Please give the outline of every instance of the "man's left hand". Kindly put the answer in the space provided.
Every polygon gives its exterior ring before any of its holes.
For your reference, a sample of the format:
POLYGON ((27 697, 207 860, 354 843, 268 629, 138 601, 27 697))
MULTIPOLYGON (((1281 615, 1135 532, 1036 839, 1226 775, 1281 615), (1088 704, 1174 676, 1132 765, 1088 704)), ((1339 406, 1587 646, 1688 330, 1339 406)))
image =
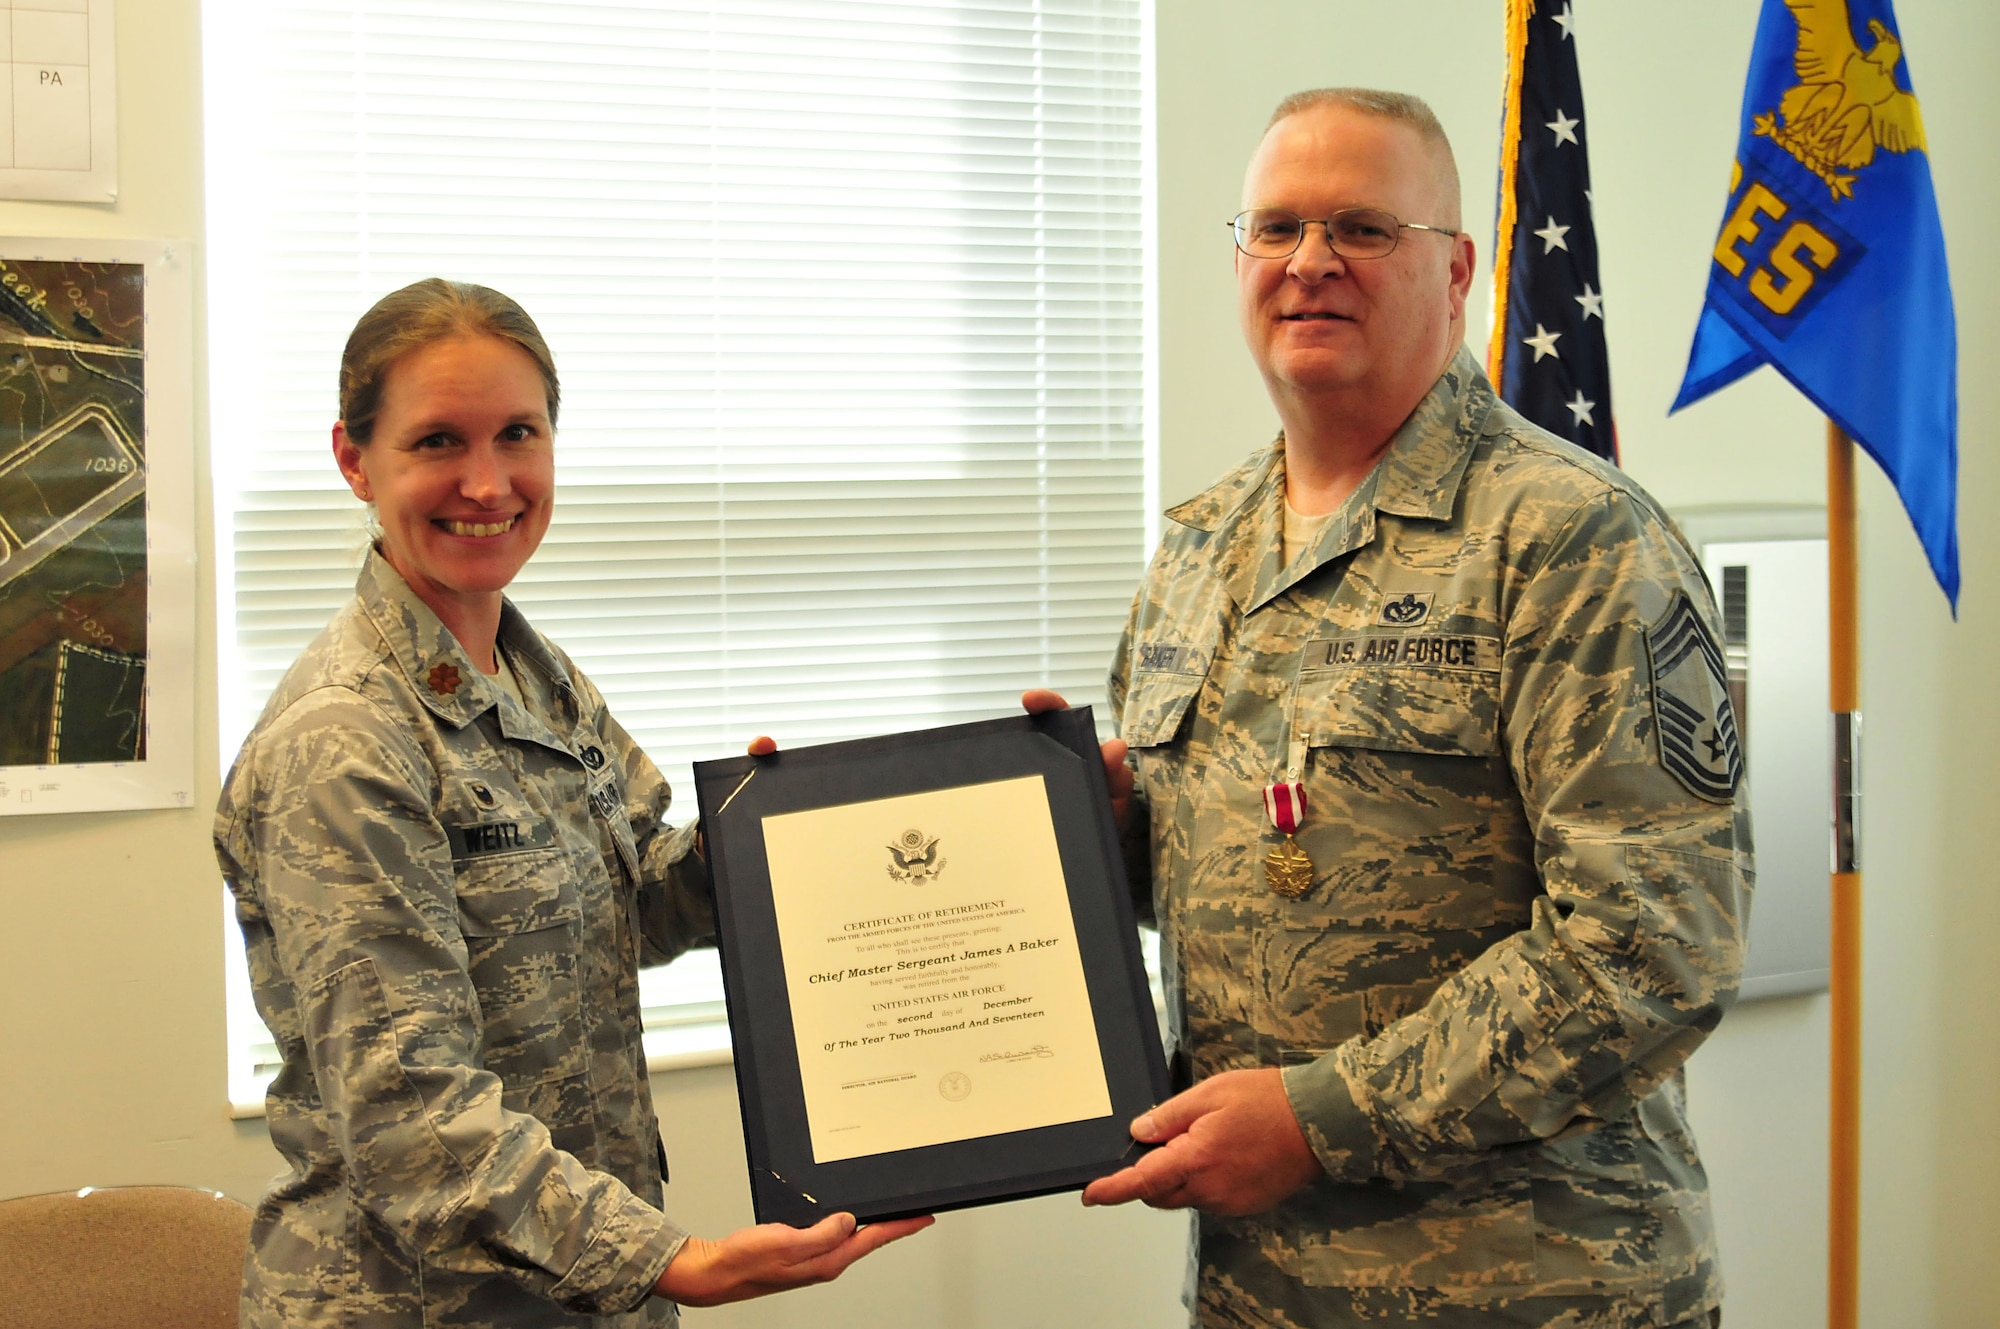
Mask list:
MULTIPOLYGON (((1129 746, 1122 740, 1114 738, 1100 744, 1115 822, 1121 831, 1126 827, 1135 781, 1134 773, 1125 761, 1129 746)), ((1069 705, 1060 694, 1048 689, 1033 689, 1024 693, 1021 700, 1025 711, 1034 714, 1065 709, 1069 705)))
POLYGON ((1161 1145, 1131 1167, 1091 1183, 1082 1194, 1085 1205, 1113 1205, 1138 1199, 1155 1208, 1195 1208, 1215 1216, 1232 1217, 1264 1212, 1324 1174, 1306 1142, 1276 1069, 1228 1071, 1205 1080, 1136 1119, 1130 1131, 1137 1141, 1161 1145))

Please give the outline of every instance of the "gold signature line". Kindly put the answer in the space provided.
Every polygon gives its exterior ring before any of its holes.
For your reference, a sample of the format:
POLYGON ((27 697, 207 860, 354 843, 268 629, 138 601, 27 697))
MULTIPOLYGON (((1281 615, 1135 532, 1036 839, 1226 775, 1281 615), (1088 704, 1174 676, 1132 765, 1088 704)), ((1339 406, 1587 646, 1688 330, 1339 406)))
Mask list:
POLYGON ((757 771, 753 769, 735 788, 724 802, 717 810, 718 817, 725 812, 730 804, 743 789, 755 776, 757 771))

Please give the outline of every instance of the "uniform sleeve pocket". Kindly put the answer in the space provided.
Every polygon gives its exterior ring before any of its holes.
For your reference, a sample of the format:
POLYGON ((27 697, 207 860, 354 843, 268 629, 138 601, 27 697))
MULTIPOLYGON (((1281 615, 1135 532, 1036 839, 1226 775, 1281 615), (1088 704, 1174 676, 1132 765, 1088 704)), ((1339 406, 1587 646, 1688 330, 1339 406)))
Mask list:
POLYGON ((1474 671, 1433 672, 1407 668, 1381 671, 1341 670, 1319 677, 1308 675, 1301 680, 1300 719, 1313 747, 1350 747, 1393 752, 1488 757, 1499 749, 1498 675, 1474 671))
POLYGON ((568 924, 580 919, 580 903, 569 874, 566 857, 559 848, 457 863, 456 889, 461 930, 466 937, 502 937, 544 930, 568 924))
POLYGON ((1205 681, 1205 675, 1193 674, 1160 673, 1138 675, 1126 699, 1120 722, 1120 736, 1133 748, 1161 746, 1171 742, 1179 731, 1190 705, 1205 681))

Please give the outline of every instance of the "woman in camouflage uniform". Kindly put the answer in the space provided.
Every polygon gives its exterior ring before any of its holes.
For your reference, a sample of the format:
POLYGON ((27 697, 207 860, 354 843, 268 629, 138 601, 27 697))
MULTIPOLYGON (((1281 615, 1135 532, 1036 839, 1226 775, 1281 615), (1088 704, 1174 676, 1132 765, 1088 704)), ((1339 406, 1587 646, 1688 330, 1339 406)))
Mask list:
POLYGON ((668 787, 586 677, 502 596, 550 523, 558 384, 549 350, 515 302, 488 288, 431 279, 388 295, 359 320, 344 351, 333 450, 343 476, 380 522, 354 597, 284 677, 239 755, 219 806, 215 843, 245 937, 258 1008, 284 1055, 267 1100, 271 1137, 289 1165, 259 1206, 242 1305, 245 1325, 673 1324, 676 1303, 714 1304, 835 1277, 849 1262, 928 1220, 856 1227, 846 1214, 804 1231, 769 1224, 713 1243, 690 1237, 661 1212, 665 1167, 641 1049, 637 972, 712 936, 712 898, 694 827, 667 824, 668 787))

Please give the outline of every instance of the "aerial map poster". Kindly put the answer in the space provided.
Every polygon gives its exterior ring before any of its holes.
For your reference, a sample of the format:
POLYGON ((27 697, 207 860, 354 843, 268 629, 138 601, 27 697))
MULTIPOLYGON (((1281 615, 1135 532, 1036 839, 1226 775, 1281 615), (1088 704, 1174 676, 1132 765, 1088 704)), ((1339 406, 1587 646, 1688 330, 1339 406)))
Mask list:
POLYGON ((186 257, 165 246, 120 242, 0 242, 0 815, 187 805, 191 797, 192 607, 186 257))

